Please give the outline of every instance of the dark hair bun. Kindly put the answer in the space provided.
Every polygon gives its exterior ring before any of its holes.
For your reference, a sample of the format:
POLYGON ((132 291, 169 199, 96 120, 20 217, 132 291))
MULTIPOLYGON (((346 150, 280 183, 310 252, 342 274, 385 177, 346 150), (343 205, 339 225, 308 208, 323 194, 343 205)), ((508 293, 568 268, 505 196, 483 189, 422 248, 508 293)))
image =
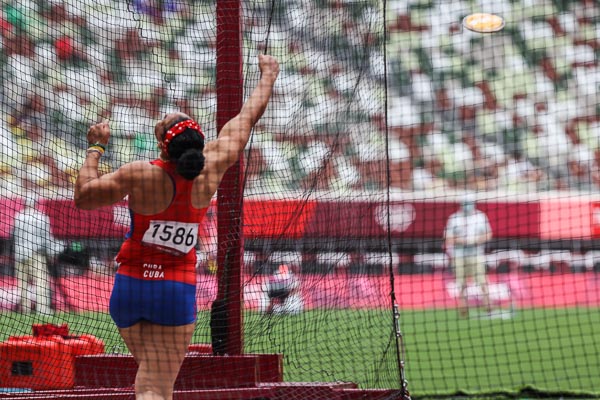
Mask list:
POLYGON ((176 161, 176 170, 179 175, 188 180, 192 180, 198 176, 204 167, 205 158, 203 154, 202 149, 195 148, 191 148, 184 151, 181 155, 176 161))
POLYGON ((168 149, 169 159, 176 164, 176 170, 179 175, 188 180, 192 180, 199 175, 204 167, 205 159, 203 154, 204 144, 204 138, 196 131, 192 129, 187 129, 175 137, 168 145, 168 149))

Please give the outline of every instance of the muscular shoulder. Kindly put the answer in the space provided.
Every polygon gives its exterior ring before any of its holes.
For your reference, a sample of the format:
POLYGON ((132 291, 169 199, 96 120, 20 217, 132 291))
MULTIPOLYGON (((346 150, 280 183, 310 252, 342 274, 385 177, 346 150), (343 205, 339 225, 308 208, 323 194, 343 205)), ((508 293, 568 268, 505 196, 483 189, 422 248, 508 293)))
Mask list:
POLYGON ((205 163, 207 164, 211 163, 213 164, 218 161, 218 157, 221 150, 223 139, 218 139, 216 140, 212 140, 206 143, 204 148, 203 153, 205 157, 205 163))
POLYGON ((211 173, 223 174, 233 163, 230 159, 232 154, 235 153, 236 159, 240 156, 238 150, 239 144, 235 139, 228 136, 224 136, 206 143, 203 153, 205 157, 205 166, 206 166, 205 170, 211 173))
POLYGON ((203 153, 205 160, 204 168, 197 180, 198 181, 206 180, 211 182, 220 179, 220 175, 225 171, 221 171, 220 164, 221 156, 226 140, 218 139, 206 143, 203 153))
POLYGON ((147 179, 151 177, 152 175, 161 174, 162 172, 161 168, 151 164, 147 161, 135 161, 123 165, 114 172, 119 176, 119 179, 126 180, 132 180, 147 179))
POLYGON ((158 167, 154 166, 147 161, 134 161, 125 164, 120 167, 119 171, 126 173, 135 173, 141 171, 145 171, 153 169, 158 167))

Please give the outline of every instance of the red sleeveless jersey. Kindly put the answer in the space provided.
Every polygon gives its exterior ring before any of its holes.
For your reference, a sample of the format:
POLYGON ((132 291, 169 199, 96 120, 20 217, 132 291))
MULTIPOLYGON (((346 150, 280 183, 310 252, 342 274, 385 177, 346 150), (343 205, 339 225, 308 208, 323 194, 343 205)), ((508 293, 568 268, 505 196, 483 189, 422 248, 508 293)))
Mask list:
POLYGON ((198 238, 198 228, 208 208, 198 209, 194 208, 191 203, 191 193, 193 182, 185 179, 175 172, 175 164, 159 160, 155 160, 150 163, 163 169, 170 177, 174 185, 174 195, 170 204, 163 212, 152 215, 141 215, 130 210, 131 218, 131 227, 117 256, 116 260, 120 265, 117 273, 135 278, 149 280, 169 280, 192 284, 196 284, 196 253, 195 249, 198 238))

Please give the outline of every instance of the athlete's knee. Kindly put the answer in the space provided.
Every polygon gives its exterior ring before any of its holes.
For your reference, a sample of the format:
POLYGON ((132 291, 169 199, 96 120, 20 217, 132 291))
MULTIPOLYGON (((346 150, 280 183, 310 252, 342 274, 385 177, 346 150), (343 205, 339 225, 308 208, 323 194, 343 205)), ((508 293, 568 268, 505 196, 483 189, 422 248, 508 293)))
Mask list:
POLYGON ((142 395, 146 396, 139 399, 167 399, 171 398, 175 379, 164 374, 153 373, 146 368, 141 364, 137 374, 135 384, 136 397, 142 395))
POLYGON ((165 400, 171 398, 173 390, 172 385, 169 386, 158 383, 154 384, 149 382, 136 382, 135 389, 136 396, 136 400, 165 400))
POLYGON ((165 400, 168 398, 158 393, 151 391, 140 392, 136 390, 136 400, 165 400))

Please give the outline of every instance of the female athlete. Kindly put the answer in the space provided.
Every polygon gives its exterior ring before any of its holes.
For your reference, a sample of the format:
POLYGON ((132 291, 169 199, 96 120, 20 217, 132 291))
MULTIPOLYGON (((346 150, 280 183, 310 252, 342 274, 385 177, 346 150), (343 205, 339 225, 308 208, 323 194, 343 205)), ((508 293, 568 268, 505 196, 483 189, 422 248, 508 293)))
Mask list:
POLYGON ((260 80, 242 107, 240 113, 224 125, 216 139, 205 144, 201 127, 188 116, 182 113, 167 114, 155 127, 155 135, 161 150, 160 158, 151 162, 138 161, 125 164, 112 173, 99 176, 98 163, 109 141, 110 131, 107 121, 91 126, 87 135, 90 146, 76 181, 74 199, 77 207, 88 210, 113 204, 127 198, 132 217, 131 228, 117 256, 119 266, 110 300, 110 313, 122 337, 138 364, 135 386, 136 399, 172 399, 173 386, 193 333, 196 319, 195 289, 196 285, 196 245, 199 225, 226 170, 238 160, 248 141, 252 128, 262 115, 270 99, 280 66, 273 56, 259 55, 260 80))

